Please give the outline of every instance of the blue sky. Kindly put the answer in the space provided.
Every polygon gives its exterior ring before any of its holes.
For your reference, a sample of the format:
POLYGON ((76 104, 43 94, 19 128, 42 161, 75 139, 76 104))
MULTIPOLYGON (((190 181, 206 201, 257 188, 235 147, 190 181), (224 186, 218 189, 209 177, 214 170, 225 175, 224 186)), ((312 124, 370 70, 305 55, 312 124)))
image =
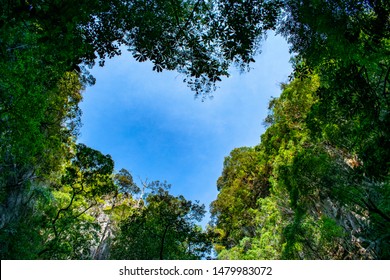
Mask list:
POLYGON ((91 72, 97 80, 95 85, 86 89, 81 107, 83 113, 81 133, 78 141, 109 155, 114 159, 116 172, 124 167, 131 172, 136 182, 144 181, 165 180, 172 185, 171 192, 176 195, 181 194, 191 200, 198 200, 207 207, 217 196, 216 181, 221 174, 224 159, 235 147, 254 146, 260 142, 260 135, 265 131, 262 123, 268 112, 268 102, 272 96, 278 96, 280 92, 280 82, 286 82, 291 71, 290 56, 287 44, 283 38, 270 35, 262 45, 262 53, 258 56, 249 73, 240 74, 238 70, 232 69, 230 77, 222 80, 212 99, 195 99, 194 95, 183 81, 184 77, 176 72, 166 72, 159 73, 152 71, 152 65, 148 62, 139 63, 134 60, 129 53, 125 52, 119 57, 109 60, 103 68, 95 67, 91 72))

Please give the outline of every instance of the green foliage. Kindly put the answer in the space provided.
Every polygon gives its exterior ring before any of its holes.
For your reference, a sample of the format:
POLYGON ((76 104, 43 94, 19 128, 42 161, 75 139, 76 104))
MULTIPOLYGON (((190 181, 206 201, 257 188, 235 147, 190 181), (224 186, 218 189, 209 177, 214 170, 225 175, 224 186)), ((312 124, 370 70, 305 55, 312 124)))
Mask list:
MULTIPOLYGON (((294 72, 291 76, 291 83, 283 86, 281 97, 271 100, 269 108, 271 112, 265 121, 269 128, 261 137, 261 144, 254 148, 259 155, 252 162, 252 169, 259 170, 267 164, 269 170, 266 174, 256 173, 271 185, 268 197, 257 199, 257 207, 253 208, 253 201, 248 199, 244 202, 229 198, 230 205, 218 213, 213 230, 221 235, 214 242, 220 258, 236 259, 265 258, 309 259, 387 259, 389 254, 389 220, 388 206, 389 142, 388 118, 389 104, 389 20, 390 6, 388 1, 291 1, 283 1, 283 10, 276 29, 290 42, 291 51, 297 55, 292 59, 294 72), (229 248, 225 240, 232 239, 233 234, 227 229, 232 226, 223 224, 225 216, 237 207, 248 210, 250 205, 256 222, 248 223, 256 228, 255 234, 245 234, 242 226, 237 225, 236 231, 243 233, 229 248), (263 241, 270 237, 267 241, 274 246, 272 251, 263 241), (277 223, 270 219, 271 216, 278 217, 277 223), (272 209, 272 214, 266 209, 272 209)), ((234 181, 230 180, 222 188, 218 185, 220 193, 217 199, 212 205, 212 211, 217 211, 227 198, 227 190, 234 189, 234 181)), ((230 165, 234 166, 242 161, 237 157, 230 165)), ((250 176, 251 172, 242 172, 241 179, 250 176)), ((245 189, 249 186, 244 182, 240 188, 245 189)), ((225 165, 223 175, 229 170, 225 165)))
MULTIPOLYGON (((5 33, 16 26, 27 24, 28 31, 37 35, 39 42, 48 47, 48 54, 46 58, 50 64, 57 60, 67 70, 79 69, 78 64, 82 63, 91 66, 99 59, 99 65, 103 66, 106 59, 121 54, 121 45, 125 45, 138 62, 149 60, 154 63, 153 70, 159 72, 166 70, 175 70, 183 74, 187 83, 198 94, 206 94, 216 88, 216 83, 228 74, 229 64, 235 63, 244 67, 252 61, 261 37, 270 29, 274 29, 281 5, 281 1, 225 1, 184 0, 126 1, 115 0, 103 1, 57 1, 43 0, 41 1, 19 1, 15 3, 9 3, 0 9, 1 17, 0 26, 5 33)), ((87 71, 83 69, 84 77, 89 80, 87 71)))
MULTIPOLYGON (((211 204, 211 212, 216 220, 213 225, 215 231, 220 234, 216 247, 217 251, 234 248, 242 249, 241 258, 269 258, 281 254, 267 244, 267 240, 280 250, 282 243, 280 235, 282 228, 281 224, 286 224, 288 217, 283 221, 286 209, 290 208, 286 200, 293 201, 294 197, 292 187, 286 185, 287 180, 281 179, 292 164, 295 156, 303 146, 307 145, 308 136, 304 121, 309 110, 316 101, 314 93, 318 87, 318 77, 314 76, 303 81, 297 80, 288 85, 283 85, 283 92, 281 96, 272 100, 270 104, 271 113, 267 119, 271 125, 263 136, 261 144, 254 148, 244 148, 233 150, 230 157, 226 158, 222 175, 218 181, 219 194, 217 200, 211 204), (279 203, 282 209, 275 208, 275 203, 279 203), (247 241, 242 244, 242 239, 250 237, 247 241), (285 196, 289 190, 291 194, 290 198, 285 196), (279 236, 274 233, 276 226, 279 236), (247 196, 242 194, 247 190, 247 196), (245 243, 245 250, 241 248, 245 243), (272 214, 272 209, 277 212, 272 214), (263 253, 269 251, 269 255, 263 253)), ((291 171, 288 176, 295 176, 295 171, 291 171)), ((230 255, 225 252, 224 257, 230 255)))
POLYGON ((114 177, 115 181, 119 188, 119 191, 125 193, 129 193, 136 194, 140 192, 141 191, 139 187, 134 183, 132 175, 125 169, 121 169, 114 177))
POLYGON ((0 224, 2 248, 1 252, 2 258, 21 259, 37 258, 37 254, 42 248, 43 237, 39 234, 45 217, 44 211, 38 206, 43 202, 51 204, 50 192, 46 187, 48 181, 53 179, 53 172, 60 172, 60 165, 67 160, 72 140, 76 134, 79 121, 79 114, 78 103, 81 99, 80 92, 82 87, 78 75, 72 72, 62 72, 62 68, 46 65, 43 56, 46 50, 45 45, 38 45, 34 48, 28 48, 28 44, 37 44, 37 35, 25 32, 20 24, 3 37, 7 39, 1 46, 2 55, 0 61, 0 171, 0 211, 2 219, 0 224))
POLYGON ((149 186, 153 191, 147 195, 144 206, 135 208, 135 210, 121 220, 119 225, 120 229, 115 235, 112 245, 110 258, 115 259, 198 259, 206 256, 209 253, 211 245, 202 229, 194 223, 197 221, 200 222, 205 213, 204 206, 187 200, 182 196, 176 197, 169 194, 168 190, 169 186, 165 183, 153 182, 149 186))
POLYGON ((229 260, 234 259, 243 259, 247 260, 264 259, 280 259, 282 250, 282 233, 283 227, 286 223, 283 219, 283 214, 279 206, 277 205, 278 201, 271 196, 258 199, 259 207, 255 214, 256 233, 251 237, 246 236, 240 240, 235 246, 230 249, 216 250, 219 252, 218 259, 225 259, 229 260))
POLYGON ((59 259, 84 259, 90 257, 90 250, 97 241, 100 227, 92 210, 103 202, 102 197, 117 190, 112 180, 113 166, 113 162, 110 156, 105 156, 97 151, 87 147, 83 144, 79 144, 75 146, 75 154, 70 163, 65 169, 59 185, 54 186, 53 195, 53 201, 50 209, 47 210, 47 224, 44 233, 46 236, 45 248, 39 253, 40 258, 59 259))
POLYGON ((221 233, 220 246, 230 248, 236 245, 245 236, 254 236, 256 227, 254 223, 255 212, 257 201, 260 197, 266 197, 269 193, 269 183, 262 179, 262 175, 269 170, 265 167, 257 165, 260 158, 259 153, 253 148, 240 148, 232 151, 229 157, 225 157, 223 174, 218 180, 217 185, 220 192, 217 199, 211 205, 211 210, 212 218, 216 221, 214 225, 221 233))
MULTIPOLYGON (((267 119, 269 127, 262 137, 262 143, 255 148, 258 157, 248 158, 247 166, 251 166, 249 171, 242 167, 242 158, 234 156, 240 149, 233 150, 231 159, 224 166, 223 175, 218 182, 219 194, 217 199, 211 206, 216 219, 213 224, 213 231, 220 236, 214 240, 219 259, 303 259, 386 258, 388 253, 387 232, 388 214, 383 202, 388 200, 385 180, 373 182, 366 173, 362 176, 361 160, 331 143, 338 140, 337 135, 330 139, 325 134, 320 137, 311 130, 315 111, 322 99, 316 94, 322 89, 318 76, 311 75, 301 79, 296 79, 289 84, 282 87, 283 91, 279 98, 274 98, 270 103, 271 112, 267 119), (265 197, 256 197, 257 205, 253 208, 253 201, 249 197, 239 200, 240 194, 237 190, 229 199, 228 192, 235 189, 237 173, 244 179, 254 174, 251 170, 261 170, 266 162, 269 167, 269 173, 256 173, 254 181, 261 179, 268 182, 269 190, 265 197), (252 220, 243 221, 244 226, 236 221, 242 219, 243 215, 236 211, 234 216, 232 209, 243 208, 246 215, 251 214, 252 220), (244 228, 250 224, 255 230, 249 235, 244 228), (227 174, 235 174, 228 178, 227 174), (241 232, 238 236, 234 232, 241 232)), ((241 181, 240 191, 252 186, 246 181, 241 181)), ((241 151, 252 151, 249 147, 241 151)))

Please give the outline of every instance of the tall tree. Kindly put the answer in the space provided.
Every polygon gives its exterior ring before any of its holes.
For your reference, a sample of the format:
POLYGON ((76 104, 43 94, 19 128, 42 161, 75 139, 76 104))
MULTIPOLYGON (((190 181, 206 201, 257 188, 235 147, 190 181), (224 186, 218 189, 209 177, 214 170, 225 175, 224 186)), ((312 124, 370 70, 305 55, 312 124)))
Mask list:
POLYGON ((152 192, 147 195, 144 205, 134 211, 120 222, 120 229, 116 234, 113 240, 110 258, 115 259, 198 259, 206 256, 209 252, 212 244, 208 241, 207 236, 195 222, 200 222, 205 213, 204 205, 200 205, 187 200, 182 196, 175 197, 168 192, 169 185, 165 183, 153 182, 148 186, 152 188, 152 192))

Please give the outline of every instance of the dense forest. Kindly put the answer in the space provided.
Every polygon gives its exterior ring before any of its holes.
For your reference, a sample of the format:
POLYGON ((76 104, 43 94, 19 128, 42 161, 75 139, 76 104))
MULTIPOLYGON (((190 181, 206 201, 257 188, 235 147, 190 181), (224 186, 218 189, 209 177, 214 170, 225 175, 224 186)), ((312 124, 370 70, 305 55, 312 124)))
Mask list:
POLYGON ((203 259, 215 255, 219 259, 390 259, 390 2, 386 0, 131 0, 0 0, 0 259, 203 259), (212 218, 206 230, 198 225, 206 213, 205 206, 170 193, 170 183, 159 181, 135 183, 131 174, 125 168, 115 171, 112 158, 77 141, 81 112, 79 107, 84 89, 96 82, 88 71, 96 65, 103 67, 106 60, 118 55, 126 48, 137 62, 152 61, 154 71, 177 71, 197 97, 204 98, 218 93, 218 85, 234 65, 244 71, 252 64, 268 31, 274 31, 288 41, 291 50, 293 70, 289 82, 282 85, 280 97, 271 99, 264 124, 267 128, 258 146, 236 148, 225 159, 221 176, 217 181, 218 196, 210 206, 212 218))

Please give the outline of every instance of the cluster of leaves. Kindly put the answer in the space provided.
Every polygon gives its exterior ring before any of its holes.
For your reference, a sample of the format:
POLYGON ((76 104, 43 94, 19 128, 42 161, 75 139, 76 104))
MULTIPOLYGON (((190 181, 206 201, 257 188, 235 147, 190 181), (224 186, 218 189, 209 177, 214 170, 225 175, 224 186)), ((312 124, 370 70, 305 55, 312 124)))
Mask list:
POLYGON ((182 196, 175 197, 167 192, 170 186, 165 183, 161 183, 157 181, 148 185, 148 188, 152 190, 146 197, 142 204, 136 208, 123 219, 119 223, 119 231, 112 242, 111 254, 111 258, 116 259, 196 259, 200 259, 205 257, 210 253, 211 245, 207 234, 194 222, 200 222, 205 213, 204 205, 200 205, 187 200, 182 196))
POLYGON ((201 221, 205 213, 204 206, 187 200, 183 196, 175 197, 168 193, 169 184, 157 182, 145 185, 143 191, 135 184, 131 175, 127 170, 121 169, 117 174, 113 173, 114 163, 109 155, 105 155, 82 144, 73 145, 73 156, 56 177, 54 176, 44 184, 31 187, 28 193, 29 197, 27 202, 14 202, 23 204, 19 207, 28 207, 13 213, 17 218, 3 223, 0 235, 1 248, 0 253, 2 259, 166 259, 199 259, 205 257, 211 249, 211 244, 206 233, 195 223, 201 221), (145 195, 145 188, 152 191, 145 195))
MULTIPOLYGON (((158 72, 165 70, 175 70, 185 75, 184 79, 197 95, 206 95, 216 88, 216 83, 224 76, 228 76, 228 67, 234 62, 244 68, 252 60, 260 40, 266 31, 275 27, 277 17, 280 12, 281 1, 244 0, 236 1, 174 0, 166 1, 162 0, 144 1, 139 0, 81 1, 33 0, 29 1, 21 0, 19 1, 10 1, 1 7, 0 27, 6 32, 18 25, 37 35, 39 42, 44 44, 53 51, 45 58, 50 61, 59 61, 69 69, 79 68, 80 62, 92 67, 97 59, 102 67, 106 59, 121 54, 121 45, 126 46, 136 60, 141 62, 149 60, 154 64, 153 69, 158 72)), ((19 45, 15 48, 33 46, 29 44, 19 45)), ((84 69, 84 74, 88 79, 88 72, 84 69)))

